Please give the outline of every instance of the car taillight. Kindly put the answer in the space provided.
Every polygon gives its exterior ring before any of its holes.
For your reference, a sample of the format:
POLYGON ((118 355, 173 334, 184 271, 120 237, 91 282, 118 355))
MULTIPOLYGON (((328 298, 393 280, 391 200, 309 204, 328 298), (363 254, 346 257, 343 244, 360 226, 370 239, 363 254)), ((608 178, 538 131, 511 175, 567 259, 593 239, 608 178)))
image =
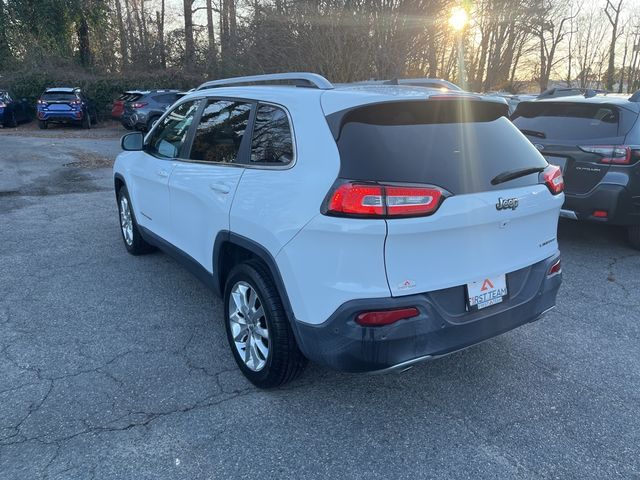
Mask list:
POLYGON ((46 101, 39 99, 37 100, 37 104, 42 106, 46 106, 49 104, 46 101))
POLYGON ((550 267, 547 276, 552 276, 558 274, 562 272, 561 264, 561 260, 559 259, 550 267))
POLYGON ((438 187, 432 186, 413 186, 357 183, 347 182, 339 185, 333 189, 329 196, 325 213, 330 215, 364 217, 410 217, 430 215, 436 211, 446 196, 446 192, 438 187))
POLYGON ((545 170, 540 173, 542 182, 547 186, 552 194, 557 195, 563 192, 565 187, 563 176, 560 167, 553 165, 549 165, 545 170))
POLYGON ((583 151, 600 155, 599 163, 610 164, 617 164, 626 165, 631 163, 631 149, 629 146, 619 145, 598 145, 594 146, 578 146, 583 151))
POLYGON ((81 100, 74 100, 69 103, 72 105, 79 105, 81 104, 81 100))
POLYGON ((389 325, 398 321, 415 317, 419 315, 418 309, 414 307, 407 308, 403 308, 390 310, 362 312, 356 316, 356 322, 360 325, 369 327, 389 325))
POLYGON ((136 102, 131 105, 133 109, 138 109, 142 108, 148 104, 145 102, 136 102))

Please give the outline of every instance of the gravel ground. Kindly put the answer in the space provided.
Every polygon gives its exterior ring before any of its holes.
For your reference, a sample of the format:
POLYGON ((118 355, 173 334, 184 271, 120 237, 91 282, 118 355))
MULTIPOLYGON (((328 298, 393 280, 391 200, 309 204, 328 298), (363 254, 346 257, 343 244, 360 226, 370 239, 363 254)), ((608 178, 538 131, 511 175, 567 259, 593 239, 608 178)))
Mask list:
POLYGON ((41 131, 22 128, 0 132, 0 438, 0 477, 4 480, 63 479, 386 478, 580 478, 640 478, 640 254, 627 246, 623 229, 561 222, 560 237, 565 274, 557 309, 538 321, 468 350, 399 374, 380 376, 339 374, 311 364, 301 379, 278 391, 258 391, 239 374, 226 343, 219 299, 165 254, 129 257, 120 240, 110 169, 104 168, 118 151, 119 128, 84 131, 67 129, 41 131))

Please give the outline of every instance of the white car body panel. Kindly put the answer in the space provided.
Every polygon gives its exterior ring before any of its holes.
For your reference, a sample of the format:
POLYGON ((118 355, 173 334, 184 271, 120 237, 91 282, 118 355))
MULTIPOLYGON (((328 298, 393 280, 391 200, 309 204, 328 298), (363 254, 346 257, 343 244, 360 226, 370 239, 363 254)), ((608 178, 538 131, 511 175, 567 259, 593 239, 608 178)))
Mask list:
POLYGON ((355 299, 389 297, 390 293, 387 282, 383 256, 386 227, 384 220, 349 219, 326 216, 318 214, 284 247, 276 258, 297 321, 313 324, 321 324, 344 302, 355 299))
POLYGON ((387 220, 388 230, 385 248, 386 269, 392 296, 398 296, 427 292, 465 284, 481 277, 490 277, 512 272, 548 258, 557 252, 557 225, 560 209, 564 200, 564 195, 553 196, 544 184, 520 188, 453 196, 446 199, 434 216, 387 220), (517 198, 519 202, 516 209, 497 210, 496 205, 498 198, 517 198))
POLYGON ((218 233, 229 229, 229 214, 234 196, 239 182, 245 168, 186 161, 177 163, 169 182, 172 230, 176 234, 171 243, 200 263, 210 274, 213 270, 213 244, 218 233))
POLYGON ((246 168, 232 206, 230 224, 232 232, 254 240, 259 239, 262 247, 275 257, 283 246, 288 242, 316 215, 320 212, 320 207, 338 174, 340 163, 338 150, 327 124, 318 124, 317 118, 324 118, 319 102, 312 103, 299 101, 288 104, 288 111, 295 127, 293 135, 294 139, 295 157, 293 164, 284 168, 246 168))
POLYGON ((120 171, 127 180, 127 185, 134 209, 134 213, 137 221, 140 225, 163 237, 171 235, 169 206, 170 208, 170 201, 168 181, 174 166, 170 160, 159 159, 143 152, 125 152, 118 157, 118 161, 114 165, 114 170, 120 171))

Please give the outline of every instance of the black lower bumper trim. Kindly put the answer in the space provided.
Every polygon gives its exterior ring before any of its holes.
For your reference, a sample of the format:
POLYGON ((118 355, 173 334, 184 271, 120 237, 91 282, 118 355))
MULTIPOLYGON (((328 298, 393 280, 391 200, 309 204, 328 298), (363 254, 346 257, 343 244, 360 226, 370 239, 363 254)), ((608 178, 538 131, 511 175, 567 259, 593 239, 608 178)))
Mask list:
POLYGON ((455 288, 444 291, 398 297, 350 301, 341 306, 326 322, 317 326, 295 321, 296 333, 300 348, 307 357, 316 362, 337 370, 351 372, 368 372, 401 369, 403 364, 408 368, 413 360, 422 361, 449 354, 481 342, 538 319, 545 312, 554 307, 557 293, 561 283, 561 274, 547 277, 548 270, 560 254, 509 275, 512 279, 509 298, 502 303, 476 312, 459 312, 460 305, 450 299, 457 295, 455 288), (356 314, 365 310, 408 307, 415 306, 420 312, 419 316, 382 327, 362 327, 355 322, 356 314))

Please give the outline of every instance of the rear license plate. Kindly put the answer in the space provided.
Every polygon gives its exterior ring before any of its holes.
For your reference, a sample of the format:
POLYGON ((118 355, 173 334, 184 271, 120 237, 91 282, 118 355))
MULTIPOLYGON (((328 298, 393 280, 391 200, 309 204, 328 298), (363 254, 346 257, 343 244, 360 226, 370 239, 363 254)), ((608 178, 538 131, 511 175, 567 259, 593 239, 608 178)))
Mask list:
POLYGON ((502 302, 507 297, 508 293, 505 274, 499 276, 486 278, 476 281, 467 284, 467 304, 468 310, 473 311, 482 309, 502 302))
POLYGON ((63 104, 52 104, 54 105, 50 105, 49 108, 51 110, 59 110, 61 111, 68 110, 70 109, 69 105, 63 104))
POLYGON ((566 158, 553 156, 545 156, 545 158, 548 162, 550 164, 560 167, 560 168, 563 174, 565 169, 566 163, 566 158))

